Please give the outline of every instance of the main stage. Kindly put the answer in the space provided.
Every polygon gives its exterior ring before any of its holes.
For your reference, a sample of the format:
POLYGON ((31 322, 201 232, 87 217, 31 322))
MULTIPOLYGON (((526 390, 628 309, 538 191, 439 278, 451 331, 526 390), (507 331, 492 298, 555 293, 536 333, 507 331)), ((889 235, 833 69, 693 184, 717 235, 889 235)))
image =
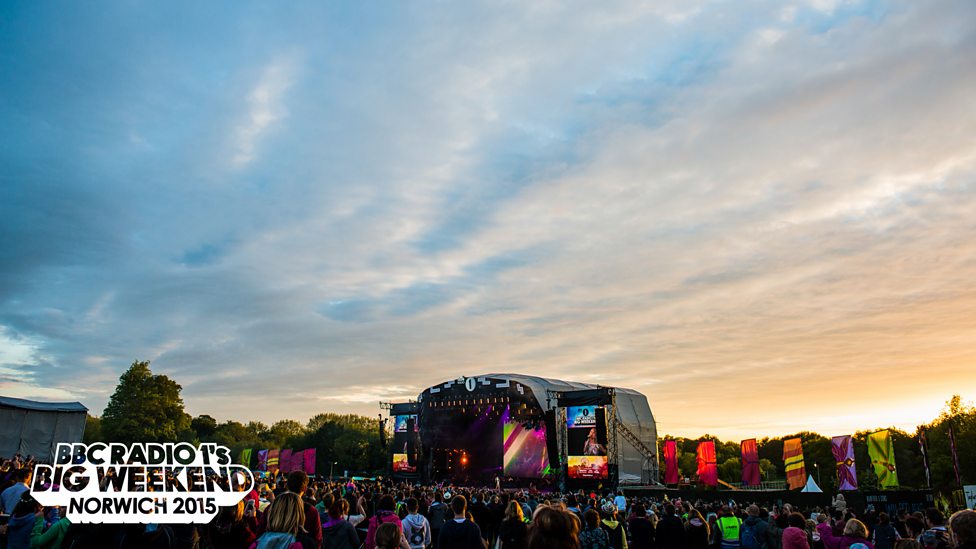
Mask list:
POLYGON ((493 486, 496 482, 512 485, 542 484, 564 486, 608 486, 657 482, 656 427, 646 396, 634 390, 515 374, 487 374, 449 380, 426 389, 412 402, 389 405, 394 427, 391 457, 392 473, 395 478, 419 479, 426 482, 449 481, 493 486))

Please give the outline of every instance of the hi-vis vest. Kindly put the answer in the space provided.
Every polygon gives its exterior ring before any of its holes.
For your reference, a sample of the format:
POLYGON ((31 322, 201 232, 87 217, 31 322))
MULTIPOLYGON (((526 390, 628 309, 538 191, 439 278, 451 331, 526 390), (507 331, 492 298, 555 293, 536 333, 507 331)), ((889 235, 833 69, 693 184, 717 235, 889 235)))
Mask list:
POLYGON ((717 525, 721 532, 723 541, 734 541, 738 544, 739 538, 741 521, 739 518, 732 516, 726 516, 718 518, 717 525))

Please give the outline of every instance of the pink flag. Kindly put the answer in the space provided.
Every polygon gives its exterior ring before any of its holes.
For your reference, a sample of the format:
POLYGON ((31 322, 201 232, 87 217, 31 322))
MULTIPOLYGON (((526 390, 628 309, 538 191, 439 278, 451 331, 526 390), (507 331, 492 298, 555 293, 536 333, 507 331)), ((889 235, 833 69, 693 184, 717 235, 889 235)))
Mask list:
POLYGON ((315 475, 316 455, 316 449, 314 448, 304 450, 304 464, 303 468, 306 473, 310 475, 315 475))
POLYGON ((281 449, 279 456, 279 470, 283 473, 288 474, 292 469, 292 462, 291 458, 292 454, 292 449, 281 449))
POLYGON ((756 439, 748 439, 742 441, 740 446, 741 454, 742 476, 742 483, 747 486, 759 486, 761 483, 761 479, 758 452, 757 443, 756 439))
POLYGON ((291 471, 298 471, 303 470, 304 464, 304 455, 305 449, 300 451, 293 451, 291 459, 291 471))
POLYGON ((717 486, 718 479, 716 454, 714 441, 709 440, 699 442, 697 450, 697 459, 698 467, 697 471, 700 482, 708 486, 717 486))
POLYGON ((679 473, 677 463, 677 455, 676 440, 665 440, 663 452, 665 460, 665 484, 677 484, 679 481, 679 473))

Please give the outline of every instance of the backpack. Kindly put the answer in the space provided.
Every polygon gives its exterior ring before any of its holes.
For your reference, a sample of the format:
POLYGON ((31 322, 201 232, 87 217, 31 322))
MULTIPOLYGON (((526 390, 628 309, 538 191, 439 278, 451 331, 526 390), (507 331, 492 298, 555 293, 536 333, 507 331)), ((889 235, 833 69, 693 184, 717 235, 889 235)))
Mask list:
POLYGON ((579 540, 581 549, 606 549, 610 546, 607 532, 601 527, 584 530, 579 536, 579 540))
POLYGON ((441 502, 433 502, 428 509, 428 520, 432 530, 438 530, 443 527, 445 520, 445 510, 447 509, 447 505, 441 502))
POLYGON ((744 521, 740 527, 740 544, 743 549, 759 549, 760 545, 757 533, 757 522, 751 521, 744 521))

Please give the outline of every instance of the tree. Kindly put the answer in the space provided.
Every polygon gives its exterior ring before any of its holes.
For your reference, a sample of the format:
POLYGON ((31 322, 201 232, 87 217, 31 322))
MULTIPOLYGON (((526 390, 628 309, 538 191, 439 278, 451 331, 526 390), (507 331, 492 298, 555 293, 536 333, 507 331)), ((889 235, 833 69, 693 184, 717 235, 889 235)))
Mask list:
POLYGON ((184 404, 180 394, 181 386, 164 375, 153 375, 149 367, 150 361, 136 361, 120 377, 119 383, 109 401, 101 418, 101 425, 105 439, 111 442, 173 442, 192 437, 190 430, 190 417, 184 410, 184 404))
POLYGON ((211 441, 217 429, 217 423, 216 419, 208 415, 200 415, 192 419, 191 424, 192 429, 200 440, 211 441))
POLYGON ((86 417, 86 423, 83 442, 87 444, 104 440, 103 432, 101 424, 101 418, 87 414, 86 417))

